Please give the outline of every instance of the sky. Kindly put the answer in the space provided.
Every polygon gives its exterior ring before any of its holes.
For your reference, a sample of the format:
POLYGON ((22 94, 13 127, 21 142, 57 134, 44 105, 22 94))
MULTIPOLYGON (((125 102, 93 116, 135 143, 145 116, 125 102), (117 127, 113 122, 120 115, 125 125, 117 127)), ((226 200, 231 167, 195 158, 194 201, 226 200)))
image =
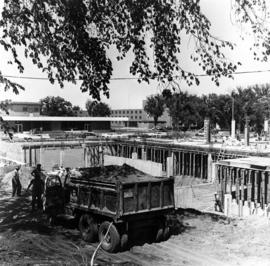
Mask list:
MULTIPOLYGON (((234 51, 225 54, 233 62, 241 61, 242 65, 238 69, 238 71, 243 71, 266 70, 270 69, 269 63, 262 63, 253 60, 253 56, 250 49, 252 42, 252 36, 246 36, 244 40, 240 38, 243 28, 233 23, 233 18, 231 15, 231 0, 201 0, 201 5, 203 13, 209 18, 212 24, 211 33, 215 36, 224 40, 231 41, 236 44, 234 51)), ((69 101, 74 105, 78 105, 83 109, 87 100, 92 98, 87 94, 80 91, 80 82, 75 85, 66 82, 62 90, 58 84, 52 85, 49 81, 45 80, 12 79, 26 88, 17 95, 10 91, 4 92, 0 83, 0 100, 10 99, 13 101, 37 101, 47 96, 59 96, 64 98, 69 101)), ((148 96, 153 94, 160 93, 160 85, 155 81, 151 81, 150 84, 144 83, 139 83, 135 80, 111 80, 109 85, 110 91, 110 98, 102 97, 102 101, 108 103, 112 109, 138 108, 142 108, 142 101, 148 96)), ((225 93, 229 93, 238 86, 244 87, 249 85, 269 83, 270 79, 270 72, 263 73, 235 75, 234 79, 222 78, 219 87, 214 84, 209 77, 201 77, 199 86, 195 86, 188 87, 184 81, 179 81, 180 89, 196 95, 206 94, 214 92, 218 94, 225 93)), ((0 69, 4 75, 47 77, 29 61, 23 60, 25 68, 24 74, 20 74, 14 66, 6 64, 10 56, 0 46, 0 69)), ((129 72, 132 55, 130 55, 123 61, 117 61, 112 56, 113 69, 113 78, 121 77, 128 78, 133 77, 129 72)), ((202 71, 188 59, 192 46, 188 40, 183 43, 184 52, 181 58, 181 64, 184 69, 191 70, 201 75, 202 71)), ((0 10, 2 9, 4 1, 0 1, 0 10)), ((114 50, 109 53, 114 56, 114 50)))

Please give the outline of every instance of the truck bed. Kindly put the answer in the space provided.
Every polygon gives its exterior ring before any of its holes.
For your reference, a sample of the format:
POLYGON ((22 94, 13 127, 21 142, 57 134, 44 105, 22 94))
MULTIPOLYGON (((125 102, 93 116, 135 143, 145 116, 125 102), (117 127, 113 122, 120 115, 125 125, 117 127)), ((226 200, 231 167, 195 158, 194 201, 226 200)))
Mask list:
POLYGON ((98 214, 109 216, 116 220, 128 216, 142 214, 150 214, 157 215, 174 209, 174 179, 165 177, 156 177, 146 174, 127 165, 122 166, 111 166, 88 168, 81 168, 70 176, 69 186, 71 191, 70 203, 75 207, 84 210, 88 210, 98 214))

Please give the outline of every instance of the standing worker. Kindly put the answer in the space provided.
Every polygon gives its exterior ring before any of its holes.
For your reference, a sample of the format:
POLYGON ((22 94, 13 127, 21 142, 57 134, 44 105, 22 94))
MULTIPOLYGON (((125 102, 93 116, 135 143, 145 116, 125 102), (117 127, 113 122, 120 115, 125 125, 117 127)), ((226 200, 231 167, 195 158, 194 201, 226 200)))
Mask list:
POLYGON ((42 180, 43 172, 42 174, 41 164, 37 164, 36 168, 31 172, 31 175, 35 178, 37 176, 39 176, 42 180))
POLYGON ((17 196, 15 195, 20 196, 21 196, 21 188, 22 188, 19 175, 19 171, 21 167, 20 165, 17 165, 13 173, 12 180, 12 197, 17 196))
POLYGON ((33 170, 31 174, 34 178, 35 179, 32 179, 27 189, 28 191, 31 186, 32 186, 32 211, 36 210, 35 209, 35 205, 37 204, 37 208, 40 209, 42 209, 42 201, 41 196, 43 192, 44 188, 44 182, 41 177, 42 176, 41 169, 41 164, 38 164, 36 168, 36 169, 33 170))

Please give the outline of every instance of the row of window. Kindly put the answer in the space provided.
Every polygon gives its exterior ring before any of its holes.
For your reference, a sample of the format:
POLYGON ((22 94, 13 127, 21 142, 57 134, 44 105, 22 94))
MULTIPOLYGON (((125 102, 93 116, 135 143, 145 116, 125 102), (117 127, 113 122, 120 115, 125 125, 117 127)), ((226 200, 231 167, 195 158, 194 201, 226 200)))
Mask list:
POLYGON ((124 122, 120 121, 112 121, 113 124, 124 124, 124 122))
POLYGON ((134 119, 132 118, 137 119, 142 119, 142 116, 136 116, 132 117, 134 116, 130 116, 127 118, 134 119))
POLYGON ((128 113, 133 114, 133 111, 136 115, 137 113, 141 114, 142 112, 142 110, 112 110, 112 114, 130 114, 128 113))
POLYGON ((31 113, 31 111, 35 112, 39 112, 39 108, 33 108, 23 107, 22 110, 23 112, 27 112, 30 111, 31 113))

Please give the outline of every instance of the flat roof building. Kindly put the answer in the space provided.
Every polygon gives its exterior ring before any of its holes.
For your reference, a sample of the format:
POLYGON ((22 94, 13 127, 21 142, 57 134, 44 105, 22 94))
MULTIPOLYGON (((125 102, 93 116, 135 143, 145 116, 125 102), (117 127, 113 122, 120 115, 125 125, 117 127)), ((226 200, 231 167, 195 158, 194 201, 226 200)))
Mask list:
POLYGON ((69 117, 47 116, 2 116, 3 121, 9 122, 10 126, 13 127, 15 132, 32 131, 30 130, 43 131, 71 130, 85 130, 89 131, 96 130, 110 130, 110 123, 119 121, 125 123, 129 122, 127 117, 111 118, 113 117, 69 117))
POLYGON ((40 131, 79 130, 85 130, 89 131, 96 130, 111 130, 111 123, 122 123, 127 125, 128 121, 128 117, 94 117, 86 116, 85 113, 72 117, 68 116, 44 116, 40 115, 41 105, 39 102, 10 102, 7 107, 9 113, 8 115, 3 111, 0 112, 0 114, 3 120, 4 121, 9 123, 10 127, 14 129, 14 132, 33 131, 40 131))
MULTIPOLYGON (((122 117, 128 117, 129 125, 127 126, 134 127, 152 127, 154 126, 154 122, 153 117, 151 117, 143 110, 145 109, 113 109, 111 112, 111 117, 115 118, 122 117)), ((171 119, 170 117, 167 109, 165 109, 163 114, 158 120, 158 124, 162 124, 164 126, 171 126, 171 119)), ((122 127, 126 124, 121 121, 115 121, 113 122, 112 123, 112 128, 122 127)))

